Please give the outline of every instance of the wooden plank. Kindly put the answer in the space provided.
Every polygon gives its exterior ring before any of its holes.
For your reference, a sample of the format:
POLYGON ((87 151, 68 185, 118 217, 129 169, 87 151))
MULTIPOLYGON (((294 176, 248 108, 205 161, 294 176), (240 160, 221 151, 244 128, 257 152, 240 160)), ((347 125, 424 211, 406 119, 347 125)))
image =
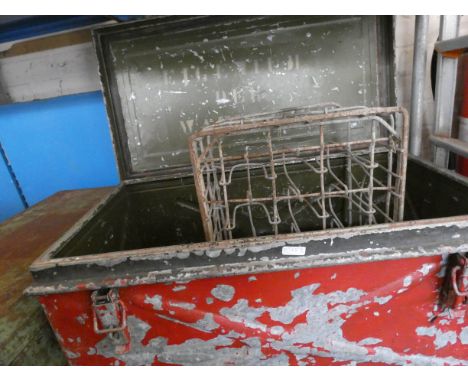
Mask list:
POLYGON ((28 268, 35 259, 99 201, 114 188, 100 188, 60 192, 0 225, 0 365, 39 365, 62 364, 66 362, 60 350, 40 305, 36 299, 24 296, 22 291, 33 281, 28 268))
POLYGON ((91 29, 83 29, 64 33, 33 39, 16 42, 7 50, 0 52, 0 58, 4 58, 17 56, 27 54, 68 46, 92 42, 91 29))

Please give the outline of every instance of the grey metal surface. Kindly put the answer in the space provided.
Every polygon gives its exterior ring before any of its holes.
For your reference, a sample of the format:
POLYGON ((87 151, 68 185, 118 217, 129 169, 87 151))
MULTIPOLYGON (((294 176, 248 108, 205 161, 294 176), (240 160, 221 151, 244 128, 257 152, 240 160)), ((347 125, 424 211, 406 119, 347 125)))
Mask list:
POLYGON ((435 50, 439 53, 446 53, 456 51, 460 52, 465 50, 468 49, 468 35, 463 35, 465 36, 461 36, 446 40, 442 41, 438 41, 435 45, 435 50))
POLYGON ((448 151, 450 151, 462 156, 467 157, 468 155, 468 143, 456 138, 448 138, 436 136, 432 135, 430 138, 431 142, 438 147, 442 148, 448 151))
POLYGON ((429 20, 429 16, 425 15, 416 15, 414 45, 413 68, 412 76, 411 95, 410 133, 410 153, 417 156, 421 156, 423 118, 423 98, 426 75, 427 47, 427 35, 429 20))
MULTIPOLYGON (((437 70, 435 96, 435 116, 434 135, 450 138, 452 131, 454 106, 455 98, 457 69, 458 59, 455 57, 446 57, 439 53, 437 61, 437 70)), ((459 16, 441 16, 439 41, 450 39, 457 37, 459 28, 459 16)), ((449 151, 441 147, 434 147, 433 154, 434 164, 447 169, 449 156, 449 151)))
POLYGON ((179 169, 187 174, 191 172, 187 146, 187 136, 204 126, 227 117, 332 101, 346 105, 384 106, 392 104, 390 64, 387 55, 391 53, 388 19, 370 16, 349 16, 343 17, 321 16, 282 17, 270 16, 163 18, 96 30, 95 37, 102 80, 122 178, 126 179, 170 173, 179 169))

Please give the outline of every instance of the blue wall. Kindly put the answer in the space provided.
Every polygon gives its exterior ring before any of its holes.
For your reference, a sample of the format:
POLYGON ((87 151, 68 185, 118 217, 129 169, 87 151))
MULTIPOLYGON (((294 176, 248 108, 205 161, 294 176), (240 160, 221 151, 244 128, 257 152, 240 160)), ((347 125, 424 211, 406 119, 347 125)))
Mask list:
MULTIPOLYGON (((119 180, 104 103, 101 92, 88 93, 32 102, 11 104, 0 106, 0 140, 8 157, 28 203, 32 205, 61 190, 117 185, 119 180)), ((0 221, 22 210, 20 200, 4 164, 0 162, 0 221)))

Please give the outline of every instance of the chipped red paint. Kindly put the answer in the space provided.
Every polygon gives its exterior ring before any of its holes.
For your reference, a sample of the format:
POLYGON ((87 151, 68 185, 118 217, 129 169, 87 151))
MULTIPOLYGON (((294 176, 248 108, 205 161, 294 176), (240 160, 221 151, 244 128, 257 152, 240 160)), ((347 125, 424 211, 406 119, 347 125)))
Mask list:
POLYGON ((125 355, 116 354, 105 335, 94 334, 93 328, 90 291, 41 296, 40 300, 71 365, 150 364, 156 365, 169 364, 288 364, 292 365, 397 364, 468 364, 468 330, 465 322, 466 304, 456 312, 436 312, 441 275, 442 260, 440 256, 418 258, 258 274, 196 280, 185 283, 152 284, 121 288, 118 295, 126 307, 131 340, 131 350, 125 355), (434 320, 435 312, 440 315, 434 320))

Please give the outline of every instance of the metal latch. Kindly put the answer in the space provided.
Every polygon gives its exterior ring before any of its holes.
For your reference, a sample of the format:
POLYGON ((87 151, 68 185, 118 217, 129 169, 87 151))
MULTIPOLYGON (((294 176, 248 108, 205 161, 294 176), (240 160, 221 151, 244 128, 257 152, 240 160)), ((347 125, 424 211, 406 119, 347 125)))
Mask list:
POLYGON ((466 254, 455 253, 449 256, 447 260, 446 267, 445 277, 442 284, 439 297, 439 307, 441 312, 448 310, 454 316, 464 317, 465 313, 465 308, 468 307, 468 259, 466 254))
POLYGON ((452 288, 456 296, 455 299, 455 305, 459 305, 467 302, 468 292, 468 260, 466 256, 460 256, 458 262, 460 263, 452 268, 451 274, 452 288))
POLYGON ((119 298, 118 289, 102 289, 92 292, 91 297, 92 302, 93 324, 94 332, 98 334, 105 334, 115 346, 115 353, 122 354, 128 352, 130 349, 130 340, 129 331, 127 325, 127 318, 125 305, 119 298))

